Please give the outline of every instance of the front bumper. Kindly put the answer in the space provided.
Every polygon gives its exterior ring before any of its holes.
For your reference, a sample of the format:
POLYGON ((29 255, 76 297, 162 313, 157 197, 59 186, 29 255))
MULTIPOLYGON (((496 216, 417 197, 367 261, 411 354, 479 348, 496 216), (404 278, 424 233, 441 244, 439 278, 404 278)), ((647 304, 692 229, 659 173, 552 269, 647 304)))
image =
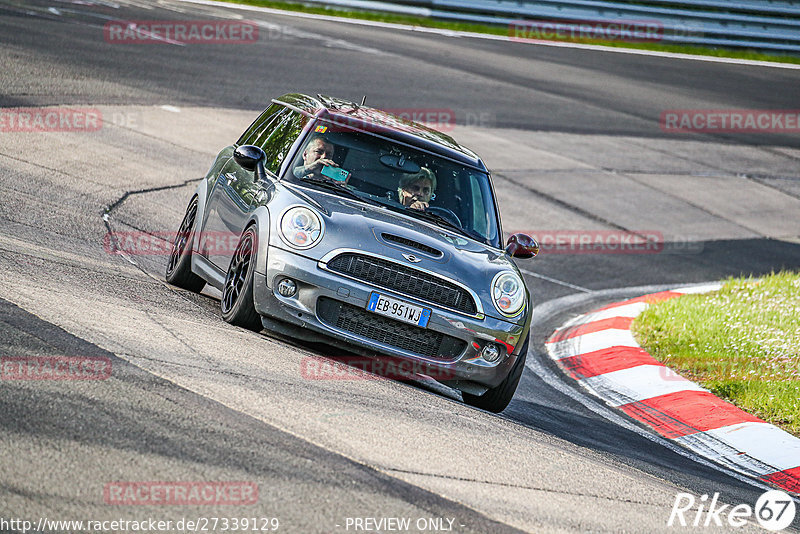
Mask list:
POLYGON ((344 343, 358 352, 385 355, 419 363, 414 369, 424 368, 433 371, 430 376, 466 390, 495 387, 506 377, 516 360, 519 347, 524 339, 526 326, 486 316, 479 318, 459 314, 396 292, 351 279, 323 269, 316 260, 270 245, 267 250, 266 273, 255 271, 253 282, 255 308, 261 315, 310 330, 344 343), (373 291, 432 309, 428 326, 425 330, 366 311, 368 300, 373 291), (414 350, 415 345, 407 340, 417 336, 421 339, 443 338, 442 352, 438 354, 414 350), (493 343, 502 349, 500 358, 491 364, 479 355, 486 343, 493 343), (288 298, 281 295, 275 289, 282 278, 291 278, 297 286, 296 294, 288 298), (396 326, 404 341, 397 342, 398 337, 375 335, 376 329, 362 327, 364 322, 378 322, 384 332, 396 326))

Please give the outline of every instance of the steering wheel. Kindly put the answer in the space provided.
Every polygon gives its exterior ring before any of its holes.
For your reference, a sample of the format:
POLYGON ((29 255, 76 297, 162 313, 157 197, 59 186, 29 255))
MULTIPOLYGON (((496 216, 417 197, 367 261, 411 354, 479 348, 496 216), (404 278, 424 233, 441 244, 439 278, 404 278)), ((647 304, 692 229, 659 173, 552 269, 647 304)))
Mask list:
POLYGON ((464 228, 458 216, 451 210, 447 208, 436 206, 428 206, 424 211, 438 215, 444 219, 456 225, 460 228, 464 228))

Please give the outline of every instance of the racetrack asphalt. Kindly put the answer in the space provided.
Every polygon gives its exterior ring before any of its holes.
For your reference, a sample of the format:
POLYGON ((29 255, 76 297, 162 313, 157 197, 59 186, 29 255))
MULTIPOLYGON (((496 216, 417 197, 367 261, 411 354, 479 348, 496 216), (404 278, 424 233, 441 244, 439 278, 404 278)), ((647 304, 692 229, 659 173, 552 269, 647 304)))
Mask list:
POLYGON ((287 532, 343 532, 346 517, 453 517, 464 532, 524 531, 664 531, 677 492, 719 493, 726 503, 753 503, 763 489, 605 418, 570 385, 557 384, 542 342, 567 318, 616 300, 669 285, 710 281, 742 273, 759 274, 800 265, 797 137, 792 135, 676 136, 660 131, 657 120, 664 108, 797 109, 798 71, 539 47, 247 13, 267 26, 255 45, 118 45, 103 40, 103 23, 113 19, 198 19, 230 17, 231 9, 168 3, 0 3, 2 82, 0 106, 94 106, 110 119, 99 132, 0 133, 0 249, 3 354, 109 355, 113 378, 97 383, 2 383, 3 455, 0 466, 3 517, 91 518, 237 514, 278 516, 287 532), (552 252, 521 264, 538 307, 529 363, 513 403, 500 417, 467 408, 446 388, 381 381, 308 381, 298 373, 304 357, 330 354, 330 349, 236 330, 221 321, 213 292, 192 296, 162 283, 164 255, 113 256, 103 247, 107 231, 174 232, 194 186, 220 149, 240 133, 270 98, 288 91, 320 92, 357 99, 365 92, 371 105, 389 108, 452 109, 460 123, 452 135, 484 156, 493 173, 506 232, 527 229, 539 234, 655 231, 664 236, 664 251, 650 254, 552 252), (260 505, 243 509, 108 506, 103 502, 103 484, 121 480, 244 480, 259 482, 260 505))

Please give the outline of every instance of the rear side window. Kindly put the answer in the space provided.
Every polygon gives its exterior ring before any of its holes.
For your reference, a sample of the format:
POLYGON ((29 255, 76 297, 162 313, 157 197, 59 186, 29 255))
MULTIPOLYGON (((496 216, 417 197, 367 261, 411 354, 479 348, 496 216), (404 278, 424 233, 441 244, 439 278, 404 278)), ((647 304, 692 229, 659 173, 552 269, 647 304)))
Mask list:
POLYGON ((237 142, 238 145, 245 145, 256 144, 255 141, 266 134, 267 136, 283 111, 285 111, 284 107, 278 104, 272 104, 258 117, 242 135, 237 142))

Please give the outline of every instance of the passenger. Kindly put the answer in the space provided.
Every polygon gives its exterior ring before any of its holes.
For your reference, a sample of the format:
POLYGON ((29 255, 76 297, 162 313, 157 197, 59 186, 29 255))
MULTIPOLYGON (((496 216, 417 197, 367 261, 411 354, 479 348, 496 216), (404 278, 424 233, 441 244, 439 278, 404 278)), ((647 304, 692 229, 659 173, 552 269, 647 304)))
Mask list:
POLYGON ((403 206, 423 211, 429 207, 429 204, 434 195, 437 183, 435 175, 429 168, 421 167, 419 172, 405 176, 401 179, 398 188, 398 193, 399 201, 403 206))
POLYGON ((307 176, 322 178, 321 169, 326 166, 339 167, 333 160, 334 152, 334 145, 322 136, 318 134, 311 137, 311 138, 302 154, 303 164, 294 168, 293 172, 296 178, 301 178, 307 176))

